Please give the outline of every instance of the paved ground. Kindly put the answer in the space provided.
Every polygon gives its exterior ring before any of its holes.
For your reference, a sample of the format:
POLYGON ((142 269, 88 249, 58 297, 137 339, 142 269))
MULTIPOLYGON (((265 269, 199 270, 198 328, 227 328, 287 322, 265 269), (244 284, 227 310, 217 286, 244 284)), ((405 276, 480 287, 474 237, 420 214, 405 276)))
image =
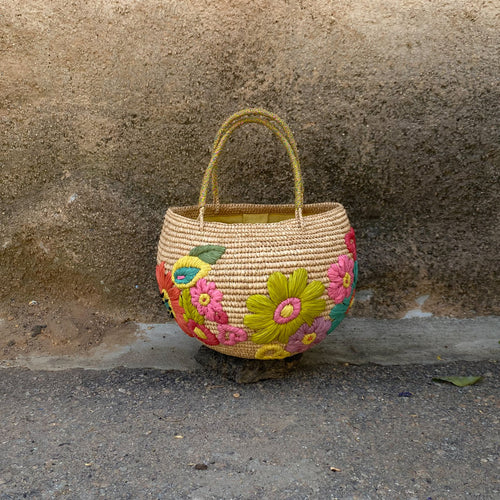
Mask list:
MULTIPOLYGON (((302 363, 314 366, 339 362, 348 362, 352 364, 374 363, 383 365, 426 364, 460 361, 500 360, 500 317, 491 316, 468 319, 436 318, 415 318, 399 320, 381 320, 365 318, 348 318, 323 342, 305 354, 302 363)), ((12 359, 0 360, 0 367, 25 367, 33 369, 52 370, 77 368, 108 369, 119 367, 190 371, 200 368, 194 359, 201 343, 184 334, 174 322, 163 324, 138 324, 136 334, 124 332, 124 339, 120 339, 119 332, 115 333, 114 342, 106 342, 83 354, 59 355, 32 353, 12 359)))
POLYGON ((383 366, 333 364, 314 367, 310 363, 299 367, 285 379, 240 386, 203 371, 186 372, 139 369, 40 371, 15 368, 0 370, 0 416, 3 431, 0 440, 0 496, 2 500, 24 498, 47 498, 264 499, 458 499, 467 498, 496 499, 500 497, 499 466, 499 399, 500 367, 497 361, 429 365, 383 366), (484 375, 484 381, 464 389, 431 381, 438 374, 484 375))

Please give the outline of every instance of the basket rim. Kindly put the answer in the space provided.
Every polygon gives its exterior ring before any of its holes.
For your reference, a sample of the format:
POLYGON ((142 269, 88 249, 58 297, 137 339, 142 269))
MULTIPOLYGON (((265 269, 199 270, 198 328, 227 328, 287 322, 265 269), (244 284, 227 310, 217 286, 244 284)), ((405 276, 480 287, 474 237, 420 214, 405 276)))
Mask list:
MULTIPOLYGON (((218 212, 215 211, 216 204, 205 205, 205 216, 217 215, 237 215, 245 213, 265 213, 267 212, 289 214, 293 217, 280 221, 263 223, 233 222, 230 223, 218 221, 204 221, 204 226, 221 227, 255 227, 256 225, 271 226, 295 223, 295 204, 261 204, 239 203, 232 203, 230 204, 220 204, 218 212)), ((345 208, 341 203, 335 202, 321 202, 317 203, 303 204, 303 217, 304 221, 311 220, 315 218, 331 215, 335 212, 345 212, 345 208)), ((184 220, 189 223, 198 223, 199 205, 190 205, 188 206, 168 206, 165 216, 174 216, 174 218, 184 220)))

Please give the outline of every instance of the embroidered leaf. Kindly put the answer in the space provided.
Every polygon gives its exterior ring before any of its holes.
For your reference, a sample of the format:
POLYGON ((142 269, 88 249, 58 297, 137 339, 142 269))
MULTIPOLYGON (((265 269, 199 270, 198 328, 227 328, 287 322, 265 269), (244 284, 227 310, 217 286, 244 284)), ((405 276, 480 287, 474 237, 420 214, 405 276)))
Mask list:
POLYGON ((200 325, 204 325, 204 319, 198 312, 196 308, 192 303, 191 299, 191 295, 189 289, 184 289, 181 294, 179 302, 180 306, 184 308, 184 313, 183 317, 186 322, 191 319, 200 325))
POLYGON ((185 256, 176 261, 172 269, 172 273, 176 287, 180 289, 184 289, 192 287, 198 280, 204 277, 209 273, 211 269, 210 265, 195 256, 185 256))
POLYGON ((448 382, 460 387, 462 387, 475 384, 484 378, 481 376, 445 376, 441 377, 435 377, 431 380, 438 382, 448 382))
POLYGON ((198 246, 192 249, 189 255, 197 257, 201 260, 209 264, 214 264, 224 253, 226 249, 225 247, 214 245, 201 245, 203 246, 198 246))
POLYGON ((193 267, 183 267, 176 270, 174 274, 174 280, 176 284, 185 284, 189 283, 194 280, 194 279, 199 272, 201 268, 193 267))

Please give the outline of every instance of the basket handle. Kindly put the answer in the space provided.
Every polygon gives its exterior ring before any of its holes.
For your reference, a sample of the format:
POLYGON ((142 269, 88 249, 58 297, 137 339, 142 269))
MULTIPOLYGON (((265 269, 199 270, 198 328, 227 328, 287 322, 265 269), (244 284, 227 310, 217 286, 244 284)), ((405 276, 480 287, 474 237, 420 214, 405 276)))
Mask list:
POLYGON ((231 116, 222 126, 217 135, 215 140, 211 159, 203 177, 198 206, 199 206, 199 215, 200 227, 203 228, 203 220, 208 189, 211 179, 212 181, 212 190, 217 212, 219 205, 219 199, 217 177, 217 161, 224 146, 235 129, 246 123, 257 123, 265 126, 273 132, 280 140, 286 149, 290 159, 294 173, 295 191, 295 216, 301 226, 302 222, 303 194, 303 186, 297 147, 296 143, 290 130, 286 123, 276 115, 260 108, 252 108, 243 110, 231 116))
MULTIPOLYGON (((271 129, 276 133, 278 132, 285 136, 293 150, 297 159, 299 158, 298 148, 293 135, 287 124, 280 118, 276 115, 262 108, 249 108, 238 112, 229 117, 223 124, 219 130, 215 139, 212 150, 215 151, 221 139, 231 126, 238 122, 247 123, 248 117, 252 118, 256 117, 260 120, 250 120, 254 123, 260 123, 266 126, 272 125, 275 128, 271 129), (268 123, 261 123, 265 120, 268 123)), ((220 203, 219 199, 218 178, 218 166, 216 160, 212 173, 212 195, 216 210, 218 212, 220 203)))

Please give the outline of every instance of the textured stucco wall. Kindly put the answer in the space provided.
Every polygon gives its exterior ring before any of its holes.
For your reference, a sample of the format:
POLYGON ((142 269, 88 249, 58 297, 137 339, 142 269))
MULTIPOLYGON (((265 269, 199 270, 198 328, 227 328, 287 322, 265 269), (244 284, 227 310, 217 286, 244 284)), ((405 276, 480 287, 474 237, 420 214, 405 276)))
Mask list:
MULTIPOLYGON (((360 289, 371 290, 352 312, 358 315, 398 317, 413 307, 416 296, 430 294, 425 306, 431 313, 470 316, 498 313, 500 122, 500 8, 496 1, 363 0, 359 1, 283 1, 53 0, 48 2, 0 0, 0 165, 0 308, 3 314, 21 314, 29 300, 36 300, 48 312, 77 303, 122 319, 161 320, 165 318, 154 280, 155 250, 165 208, 172 204, 194 204, 214 134, 225 117, 245 106, 262 106, 283 116, 294 130, 301 154, 307 201, 340 201, 345 205, 359 237, 360 289)), ((236 133, 220 164, 224 201, 291 202, 292 176, 284 153, 265 131, 250 127, 236 133)))

